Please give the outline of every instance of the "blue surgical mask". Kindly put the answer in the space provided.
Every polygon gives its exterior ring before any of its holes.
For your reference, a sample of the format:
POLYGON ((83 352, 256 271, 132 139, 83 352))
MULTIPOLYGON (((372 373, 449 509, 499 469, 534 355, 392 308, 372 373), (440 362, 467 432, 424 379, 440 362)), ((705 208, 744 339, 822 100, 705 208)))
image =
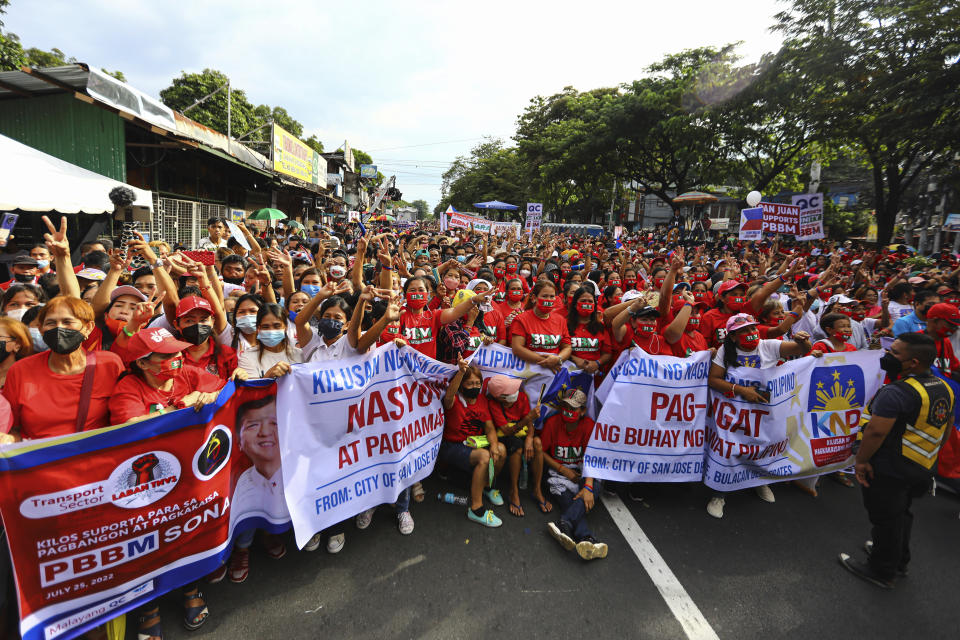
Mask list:
POLYGON ((250 334, 256 331, 256 315, 248 315, 236 318, 236 328, 245 334, 250 334))
POLYGON ((273 347, 282 342, 286 334, 284 330, 260 330, 257 335, 259 341, 267 347, 273 347))
POLYGON ((42 334, 38 328, 31 327, 29 329, 31 336, 34 349, 37 352, 41 352, 49 350, 49 346, 43 341, 42 334))
POLYGON ((305 284, 301 286, 301 291, 303 292, 312 298, 316 296, 319 292, 321 288, 319 285, 305 284))
POLYGON ((458 255, 456 258, 457 261, 461 263, 465 263, 466 261, 466 256, 462 255, 458 255))
POLYGON ((50 262, 47 260, 37 260, 38 265, 36 266, 41 269, 46 268, 49 266, 50 262))

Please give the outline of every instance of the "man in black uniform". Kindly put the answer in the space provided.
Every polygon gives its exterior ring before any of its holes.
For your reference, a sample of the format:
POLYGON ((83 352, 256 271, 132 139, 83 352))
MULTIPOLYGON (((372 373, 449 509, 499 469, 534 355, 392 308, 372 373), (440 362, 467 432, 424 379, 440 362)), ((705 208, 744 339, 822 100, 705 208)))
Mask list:
POLYGON ((862 486, 863 500, 872 526, 872 539, 865 546, 869 562, 861 562, 842 552, 839 557, 842 565, 860 578, 884 588, 893 588, 896 575, 905 575, 910 558, 909 543, 913 517, 910 511, 912 500, 930 489, 939 450, 953 426, 954 395, 947 383, 932 374, 930 368, 937 356, 935 343, 928 335, 907 332, 896 339, 880 361, 891 382, 880 389, 869 405, 870 420, 864 430, 861 444, 856 457, 856 477, 862 486))

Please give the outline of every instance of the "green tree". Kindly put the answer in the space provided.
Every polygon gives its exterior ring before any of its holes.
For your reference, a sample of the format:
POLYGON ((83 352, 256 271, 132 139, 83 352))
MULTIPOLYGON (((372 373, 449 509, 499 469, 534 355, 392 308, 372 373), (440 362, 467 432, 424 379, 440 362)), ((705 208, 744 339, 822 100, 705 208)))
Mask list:
MULTIPOLYGON (((303 134, 303 127, 301 123, 296 120, 282 107, 271 107, 267 105, 260 105, 254 108, 254 115, 257 122, 255 126, 259 126, 271 120, 277 125, 298 138, 303 134)), ((269 139, 269 131, 266 131, 264 139, 269 139)))
MULTIPOLYGON (((160 91, 160 97, 164 104, 172 109, 182 112, 196 101, 224 86, 224 89, 190 110, 186 115, 192 119, 223 134, 227 134, 227 107, 228 95, 225 87, 229 78, 219 70, 205 69, 200 73, 190 73, 182 72, 181 76, 173 80, 170 86, 160 91)), ((232 88, 231 95, 231 133, 236 137, 250 131, 263 124, 242 89, 232 88)), ((266 132, 259 132, 249 138, 253 140, 270 139, 261 135, 266 132)))
POLYGON ((315 135, 311 135, 311 136, 303 141, 306 145, 310 147, 315 151, 322 154, 324 152, 324 148, 323 144, 315 135))
POLYGON ((801 81, 809 96, 810 122, 820 139, 852 144, 867 158, 873 178, 873 196, 878 228, 878 242, 885 245, 892 236, 895 219, 905 196, 921 174, 947 166, 960 138, 956 87, 960 85, 960 4, 920 0, 793 0, 790 8, 778 15, 776 28, 787 38, 780 56, 793 75, 801 81))
MULTIPOLYGON (((443 175, 442 191, 443 197, 435 210, 443 211, 451 202, 458 210, 471 210, 474 203, 496 199, 520 206, 526 201, 527 193, 521 159, 516 148, 506 148, 501 139, 488 137, 475 147, 469 156, 459 156, 443 175)), ((519 213, 500 212, 493 215, 502 219, 519 219, 519 213)))
POLYGON ((410 205, 418 210, 418 219, 425 219, 430 212, 428 203, 422 199, 417 199, 410 203, 410 205))

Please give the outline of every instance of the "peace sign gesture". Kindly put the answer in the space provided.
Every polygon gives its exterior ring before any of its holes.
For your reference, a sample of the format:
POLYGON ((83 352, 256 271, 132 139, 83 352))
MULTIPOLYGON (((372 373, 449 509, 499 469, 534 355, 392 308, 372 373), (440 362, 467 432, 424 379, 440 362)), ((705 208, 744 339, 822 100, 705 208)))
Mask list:
POLYGON ((45 215, 41 217, 50 232, 43 235, 48 249, 54 257, 62 257, 69 256, 70 252, 69 242, 67 238, 67 216, 62 216, 60 220, 60 226, 59 230, 55 228, 49 217, 45 215))
POLYGON ((157 305, 162 301, 166 294, 166 290, 155 290, 153 294, 147 301, 138 303, 137 304, 133 314, 128 323, 131 329, 135 332, 144 326, 151 320, 154 315, 157 305))

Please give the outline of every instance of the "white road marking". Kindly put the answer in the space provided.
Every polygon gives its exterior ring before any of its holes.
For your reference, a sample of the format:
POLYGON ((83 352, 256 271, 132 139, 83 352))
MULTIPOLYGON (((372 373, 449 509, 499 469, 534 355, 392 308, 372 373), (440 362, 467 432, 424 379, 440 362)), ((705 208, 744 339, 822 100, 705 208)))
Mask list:
POLYGON ((719 640, 717 635, 625 505, 618 496, 604 495, 602 501, 617 526, 675 616, 690 640, 719 640))
POLYGON ((376 583, 381 582, 392 577, 401 571, 424 561, 426 557, 423 553, 414 557, 399 563, 394 570, 377 578, 372 582, 376 583))

